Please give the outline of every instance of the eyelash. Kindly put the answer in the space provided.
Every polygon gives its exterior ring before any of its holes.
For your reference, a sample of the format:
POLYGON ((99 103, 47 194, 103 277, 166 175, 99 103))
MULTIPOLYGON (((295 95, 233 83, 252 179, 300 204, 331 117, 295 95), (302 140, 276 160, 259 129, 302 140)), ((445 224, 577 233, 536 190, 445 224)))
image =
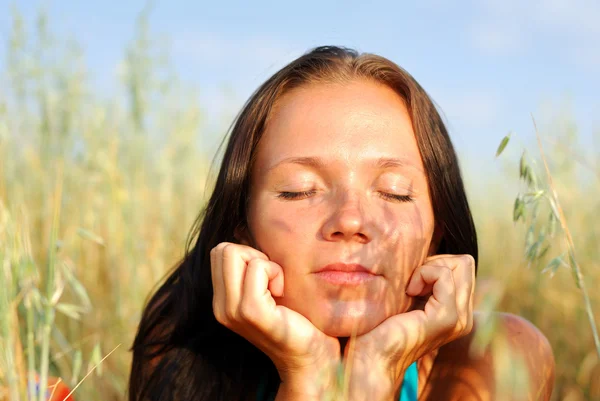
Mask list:
MULTIPOLYGON (((305 198, 317 192, 313 190, 308 191, 296 192, 283 192, 279 193, 278 197, 283 199, 290 200, 305 198)), ((400 202, 411 202, 415 199, 408 195, 398 195, 380 192, 381 196, 385 198, 400 202)))
POLYGON ((312 195, 317 191, 311 190, 310 191, 294 192, 283 192, 279 193, 278 197, 283 199, 290 200, 302 198, 304 198, 308 196, 312 195))

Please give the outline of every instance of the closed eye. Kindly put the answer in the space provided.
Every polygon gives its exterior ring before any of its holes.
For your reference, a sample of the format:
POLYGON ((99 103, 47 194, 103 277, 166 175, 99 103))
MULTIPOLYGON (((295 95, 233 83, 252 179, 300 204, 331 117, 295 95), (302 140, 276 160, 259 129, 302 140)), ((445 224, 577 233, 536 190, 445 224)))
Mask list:
POLYGON ((312 195, 317 192, 314 190, 308 190, 310 191, 294 192, 280 192, 278 196, 276 197, 288 200, 301 199, 308 197, 312 195))
MULTIPOLYGON (((290 200, 303 199, 315 194, 317 192, 314 190, 308 190, 310 191, 292 192, 287 191, 285 192, 280 192, 277 197, 283 199, 290 200)), ((379 194, 385 199, 400 202, 411 202, 415 200, 409 195, 401 195, 393 194, 382 192, 379 194)))
POLYGON ((399 202, 413 202, 414 198, 409 195, 401 195, 393 194, 382 192, 380 192, 381 196, 385 199, 386 199, 399 202))

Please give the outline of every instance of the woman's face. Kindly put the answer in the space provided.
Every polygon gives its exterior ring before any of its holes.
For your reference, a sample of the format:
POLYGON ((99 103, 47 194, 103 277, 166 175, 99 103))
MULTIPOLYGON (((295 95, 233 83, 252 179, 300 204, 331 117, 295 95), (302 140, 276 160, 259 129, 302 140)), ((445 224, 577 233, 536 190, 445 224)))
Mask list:
POLYGON ((323 332, 332 336, 342 337, 368 332, 390 316, 410 310, 413 300, 404 293, 411 274, 433 250, 434 219, 425 172, 408 111, 402 99, 389 87, 358 79, 348 84, 321 84, 294 89, 279 100, 259 145, 252 172, 248 216, 248 231, 242 234, 242 242, 259 249, 284 269, 284 296, 276 299, 277 303, 301 313, 323 332))

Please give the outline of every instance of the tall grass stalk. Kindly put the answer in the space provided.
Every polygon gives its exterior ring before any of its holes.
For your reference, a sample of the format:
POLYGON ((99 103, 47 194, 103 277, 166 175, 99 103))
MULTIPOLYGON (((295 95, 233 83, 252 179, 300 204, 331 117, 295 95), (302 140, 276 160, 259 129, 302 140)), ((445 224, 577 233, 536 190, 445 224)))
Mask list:
MULTIPOLYGON (((2 336, 0 343, 0 348, 5 367, 16 367, 16 358, 15 351, 17 348, 17 340, 14 335, 14 328, 16 324, 16 316, 15 312, 16 306, 13 301, 16 295, 13 291, 14 287, 12 282, 13 276, 11 273, 11 262, 7 259, 11 256, 3 252, 2 255, 2 271, 0 275, 0 288, 4 289, 0 293, 0 311, 2 331, 2 336)), ((20 400, 19 389, 19 379, 17 370, 13 368, 3 369, 0 365, 0 377, 6 376, 9 394, 12 400, 20 400)))
POLYGON ((559 220, 562 228, 565 234, 568 248, 570 266, 574 273, 574 278, 577 286, 580 290, 582 295, 591 328, 595 346, 598 357, 600 358, 600 340, 590 297, 588 293, 583 274, 575 254, 575 247, 570 230, 567 224, 565 214, 559 200, 558 194, 547 162, 539 132, 535 120, 532 116, 534 126, 539 149, 549 185, 552 192, 551 204, 558 213, 559 220))
POLYGON ((41 355, 39 389, 39 401, 46 401, 46 391, 48 380, 50 346, 51 332, 55 316, 55 306, 58 302, 62 288, 58 287, 56 281, 56 258, 57 244, 60 216, 62 192, 62 170, 60 167, 57 172, 56 185, 54 193, 53 212, 52 219, 50 240, 48 250, 46 282, 46 296, 45 300, 41 341, 42 339, 41 355))

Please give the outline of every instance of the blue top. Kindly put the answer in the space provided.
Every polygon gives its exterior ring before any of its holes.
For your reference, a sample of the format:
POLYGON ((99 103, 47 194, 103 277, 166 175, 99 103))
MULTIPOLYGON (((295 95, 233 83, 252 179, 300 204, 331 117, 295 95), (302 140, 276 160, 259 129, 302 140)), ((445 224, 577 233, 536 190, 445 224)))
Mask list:
MULTIPOLYGON (((399 401, 417 401, 418 389, 418 377, 417 362, 413 362, 408 368, 405 373, 401 390, 400 395, 399 401)), ((260 401, 266 399, 265 395, 266 387, 265 389, 266 383, 263 379, 260 384, 257 394, 257 399, 260 401)), ((273 401, 275 398, 275 394, 271 394, 268 400, 273 401)))
POLYGON ((404 376, 402 388, 401 389, 399 401, 417 401, 418 391, 418 377, 417 362, 413 362, 407 369, 404 376))

